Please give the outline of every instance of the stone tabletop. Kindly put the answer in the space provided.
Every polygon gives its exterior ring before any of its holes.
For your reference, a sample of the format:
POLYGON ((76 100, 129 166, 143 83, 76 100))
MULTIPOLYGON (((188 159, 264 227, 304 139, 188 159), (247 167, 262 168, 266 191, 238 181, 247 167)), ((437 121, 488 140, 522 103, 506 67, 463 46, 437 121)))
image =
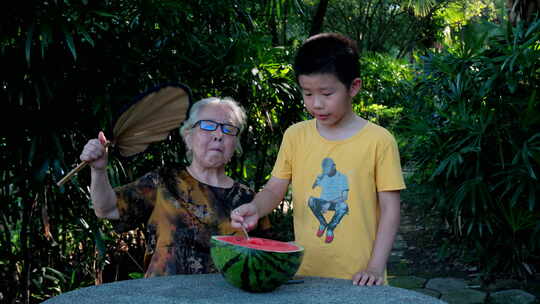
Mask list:
POLYGON ((43 302, 47 304, 122 303, 136 304, 141 303, 187 303, 192 304, 215 303, 233 303, 237 304, 246 303, 268 304, 273 303, 352 303, 381 304, 404 303, 427 304, 446 303, 437 299, 409 290, 387 286, 364 287, 353 286, 349 280, 331 279, 310 277, 300 278, 302 283, 281 285, 276 291, 265 293, 251 293, 243 291, 227 283, 220 274, 206 274, 202 275, 181 275, 121 281, 83 288, 65 293, 43 302))

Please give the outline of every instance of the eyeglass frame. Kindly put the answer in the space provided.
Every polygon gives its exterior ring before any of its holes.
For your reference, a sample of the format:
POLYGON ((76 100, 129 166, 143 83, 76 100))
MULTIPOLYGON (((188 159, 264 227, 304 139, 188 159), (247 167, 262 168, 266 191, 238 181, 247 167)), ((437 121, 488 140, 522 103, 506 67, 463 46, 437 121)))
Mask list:
POLYGON ((217 130, 218 126, 221 129, 222 133, 231 136, 237 136, 240 132, 240 128, 230 124, 216 122, 216 121, 205 119, 196 122, 192 127, 193 128, 194 128, 198 125, 200 129, 205 131, 210 132, 217 130), (202 122, 209 123, 214 128, 203 128, 202 123, 201 125, 202 122), (237 131, 233 134, 229 133, 226 128, 227 127, 237 131))

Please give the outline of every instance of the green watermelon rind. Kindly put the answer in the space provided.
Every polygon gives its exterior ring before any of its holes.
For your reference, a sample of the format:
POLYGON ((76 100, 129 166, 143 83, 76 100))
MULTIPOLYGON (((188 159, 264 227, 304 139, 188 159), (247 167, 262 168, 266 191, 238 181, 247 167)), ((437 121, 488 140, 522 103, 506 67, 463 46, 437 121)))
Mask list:
POLYGON ((215 265, 227 282, 237 287, 250 292, 270 292, 289 280, 295 275, 302 261, 304 251, 301 246, 295 245, 299 250, 288 252, 278 252, 266 251, 244 247, 219 240, 219 236, 213 236, 211 240, 211 255, 215 265))

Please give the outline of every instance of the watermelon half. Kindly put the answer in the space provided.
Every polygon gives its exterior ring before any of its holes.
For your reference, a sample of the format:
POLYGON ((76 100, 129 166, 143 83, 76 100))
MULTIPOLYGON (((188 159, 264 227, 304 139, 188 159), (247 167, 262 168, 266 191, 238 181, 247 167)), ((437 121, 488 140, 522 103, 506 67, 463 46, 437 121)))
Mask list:
POLYGON ((291 242, 282 242, 268 239, 251 237, 248 239, 237 236, 213 236, 211 240, 211 256, 215 265, 224 277, 227 282, 246 291, 253 292, 268 292, 275 289, 292 278, 296 273, 302 261, 304 248, 291 242))

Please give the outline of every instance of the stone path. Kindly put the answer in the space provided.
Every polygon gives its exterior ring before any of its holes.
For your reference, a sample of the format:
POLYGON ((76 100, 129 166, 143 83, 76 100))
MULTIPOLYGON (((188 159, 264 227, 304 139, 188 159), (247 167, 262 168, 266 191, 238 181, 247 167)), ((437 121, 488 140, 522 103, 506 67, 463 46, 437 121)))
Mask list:
POLYGON ((492 286, 489 290, 481 289, 476 277, 434 277, 425 274, 430 270, 422 271, 422 276, 418 276, 411 272, 407 269, 410 264, 406 257, 407 250, 415 249, 408 245, 404 235, 416 229, 416 224, 408 213, 403 211, 400 230, 398 234, 389 260, 388 271, 389 285, 412 290, 426 294, 451 304, 481 304, 485 303, 498 304, 525 304, 540 303, 540 299, 524 290, 516 289, 516 282, 509 280, 496 286, 492 286))

